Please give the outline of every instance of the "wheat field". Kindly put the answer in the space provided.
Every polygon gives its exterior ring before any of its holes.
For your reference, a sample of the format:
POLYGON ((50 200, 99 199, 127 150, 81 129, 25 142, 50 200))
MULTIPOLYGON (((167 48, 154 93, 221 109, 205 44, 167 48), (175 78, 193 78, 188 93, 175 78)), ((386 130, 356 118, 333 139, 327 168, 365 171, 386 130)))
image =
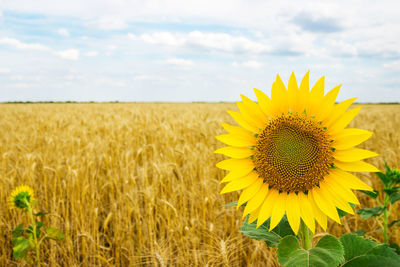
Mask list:
MULTIPOLYGON (((275 250, 269 248, 261 241, 254 241, 240 234, 242 210, 237 211, 235 207, 222 207, 227 203, 238 199, 238 192, 218 195, 223 186, 219 184, 225 173, 214 165, 225 157, 212 153, 216 149, 223 146, 213 136, 223 133, 221 122, 235 123, 224 110, 237 108, 233 104, 181 103, 130 103, 97 104, 0 104, 0 245, 0 266, 25 266, 12 258, 11 230, 21 222, 28 223, 26 214, 8 209, 6 200, 11 191, 20 184, 27 184, 33 188, 39 200, 38 208, 50 212, 45 219, 45 224, 57 227, 65 233, 64 242, 50 242, 41 248, 43 266, 279 266, 275 259, 275 250)), ((365 105, 350 126, 375 131, 373 137, 360 146, 378 152, 380 156, 367 161, 383 170, 383 159, 392 167, 400 167, 400 136, 398 132, 400 124, 400 105, 365 105)), ((371 236, 381 241, 381 233, 374 231, 380 227, 372 220, 363 221, 360 217, 348 215, 342 219, 342 226, 329 221, 328 232, 337 235, 362 228, 371 236)), ((375 174, 361 174, 361 178, 376 189, 380 189, 375 174)), ((372 207, 375 203, 358 192, 361 207, 372 207)), ((400 231, 392 235, 392 240, 400 244, 400 231)), ((393 217, 400 217, 399 205, 393 209, 393 217)), ((316 239, 324 233, 318 227, 316 239)))

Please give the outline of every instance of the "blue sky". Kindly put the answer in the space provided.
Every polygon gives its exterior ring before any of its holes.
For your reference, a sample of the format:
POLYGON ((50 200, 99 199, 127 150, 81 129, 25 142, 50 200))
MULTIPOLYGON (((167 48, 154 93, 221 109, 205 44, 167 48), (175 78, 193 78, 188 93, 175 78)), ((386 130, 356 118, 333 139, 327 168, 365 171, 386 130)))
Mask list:
POLYGON ((124 0, 50 1, 6 0, 0 2, 0 101, 66 101, 237 101, 242 93, 254 99, 252 88, 256 87, 268 93, 277 73, 286 81, 293 70, 299 80, 310 69, 311 84, 324 75, 327 89, 342 84, 339 100, 357 96, 359 102, 400 101, 400 36, 399 1, 271 1, 208 0, 198 1, 130 1, 124 0))

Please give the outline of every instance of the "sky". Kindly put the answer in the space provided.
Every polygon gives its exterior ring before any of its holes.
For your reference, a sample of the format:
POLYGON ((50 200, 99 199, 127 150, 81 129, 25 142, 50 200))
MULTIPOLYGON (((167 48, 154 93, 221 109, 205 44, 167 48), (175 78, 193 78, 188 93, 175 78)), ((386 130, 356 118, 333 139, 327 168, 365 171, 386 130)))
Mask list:
POLYGON ((327 90, 342 83, 338 101, 357 96, 359 102, 400 102, 400 1, 317 1, 205 0, 199 1, 183 0, 84 0, 0 0, 0 101, 168 101, 181 102, 204 101, 240 101, 240 93, 255 99, 253 88, 258 88, 270 95, 272 83, 278 73, 285 83, 293 71, 299 81, 309 69, 311 85, 324 75, 327 90))

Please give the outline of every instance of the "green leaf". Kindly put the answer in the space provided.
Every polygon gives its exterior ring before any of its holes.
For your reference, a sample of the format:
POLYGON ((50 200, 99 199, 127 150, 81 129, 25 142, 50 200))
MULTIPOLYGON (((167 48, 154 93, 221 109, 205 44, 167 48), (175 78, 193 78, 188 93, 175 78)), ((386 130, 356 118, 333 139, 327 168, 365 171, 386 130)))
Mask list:
POLYGON ((47 228, 46 231, 47 238, 55 240, 64 240, 64 236, 62 232, 59 230, 55 228, 47 228))
MULTIPOLYGON (((347 215, 348 213, 338 208, 337 207, 337 211, 340 218, 341 218, 347 215)), ((349 203, 352 208, 356 207, 355 206, 355 204, 351 203, 349 203)))
POLYGON ((277 234, 273 232, 269 232, 267 227, 263 225, 261 225, 257 230, 256 225, 256 223, 247 224, 247 219, 246 219, 241 228, 241 233, 253 239, 257 240, 261 240, 265 241, 267 245, 273 247, 277 246, 281 237, 277 234))
POLYGON ((390 169, 386 162, 385 163, 386 171, 386 175, 390 178, 391 182, 398 183, 400 182, 400 171, 397 169, 390 169))
POLYGON ((357 190, 375 199, 378 197, 379 193, 379 191, 373 190, 374 191, 359 190, 357 190))
POLYGON ((25 230, 25 229, 22 224, 19 224, 12 232, 12 240, 14 244, 14 239, 18 239, 17 238, 22 236, 24 234, 25 230))
MULTIPOLYGON (((295 235, 287 219, 286 215, 284 215, 279 223, 272 231, 272 232, 276 233, 283 238, 284 237, 288 235, 295 235)), ((269 229, 270 223, 270 219, 268 219, 265 223, 265 224, 267 227, 267 229, 269 229)))
POLYGON ((34 214, 36 217, 46 215, 50 213, 44 211, 40 211, 40 212, 34 214))
MULTIPOLYGON (((43 225, 43 223, 39 221, 39 222, 36 223, 36 235, 37 239, 39 237, 41 233, 41 229, 40 229, 43 225)), ((30 225, 26 230, 28 234, 29 233, 32 237, 33 235, 33 226, 30 225)))
POLYGON ((365 233, 364 229, 360 229, 352 233, 358 236, 364 236, 365 233))
POLYGON ((13 255, 15 259, 20 260, 26 258, 28 250, 30 247, 30 245, 29 240, 23 237, 19 237, 14 240, 13 255))
POLYGON ((248 216, 247 216, 241 228, 241 233, 247 236, 256 240, 262 240, 266 242, 267 246, 273 247, 277 246, 281 238, 288 235, 294 235, 285 215, 279 224, 272 231, 268 231, 270 222, 270 218, 263 224, 258 228, 256 228, 257 224, 258 223, 254 222, 248 225, 248 216))
POLYGON ((389 247, 391 247, 399 256, 400 254, 400 247, 397 243, 391 242, 389 243, 389 247))
POLYGON ((340 240, 344 248, 345 254, 345 260, 347 261, 353 258, 357 257, 361 255, 372 248, 377 245, 376 243, 368 239, 358 236, 354 234, 346 234, 342 236, 341 235, 340 240))
POLYGON ((400 200, 400 192, 398 192, 396 193, 391 195, 389 199, 391 203, 392 204, 393 204, 399 200, 400 200))
MULTIPOLYGON (((223 207, 237 206, 238 201, 237 203, 237 201, 232 201, 234 202, 231 202, 227 204, 223 205, 223 207)), ((247 202, 246 202, 241 205, 242 206, 246 206, 247 204, 247 202)))
POLYGON ((223 207, 237 206, 235 205, 237 205, 237 201, 232 201, 234 202, 231 202, 227 204, 223 205, 223 207))
POLYGON ((384 192, 390 196, 395 193, 399 191, 400 189, 400 187, 391 187, 393 188, 384 189, 384 192))
POLYGON ((345 263, 341 266, 346 267, 374 267, 378 266, 391 267, 399 267, 400 257, 388 246, 384 244, 380 244, 353 234, 344 234, 340 239, 345 251, 345 263))
POLYGON ((376 173, 376 174, 381 181, 384 186, 385 187, 389 187, 391 183, 391 180, 389 176, 383 173, 379 172, 376 173))
POLYGON ((356 210, 356 213, 362 215, 360 216, 364 219, 370 219, 368 218, 379 216, 384 210, 384 208, 380 206, 377 206, 373 208, 367 208, 356 210))
POLYGON ((331 235, 323 236, 315 247, 309 250, 305 250, 301 248, 298 239, 294 236, 287 236, 281 239, 281 242, 279 243, 277 252, 278 262, 287 267, 325 267, 338 266, 344 259, 344 251, 342 246, 339 240, 335 237, 331 235))
POLYGON ((397 223, 400 222, 400 218, 395 220, 394 220, 389 223, 388 226, 388 227, 392 227, 393 226, 397 223))

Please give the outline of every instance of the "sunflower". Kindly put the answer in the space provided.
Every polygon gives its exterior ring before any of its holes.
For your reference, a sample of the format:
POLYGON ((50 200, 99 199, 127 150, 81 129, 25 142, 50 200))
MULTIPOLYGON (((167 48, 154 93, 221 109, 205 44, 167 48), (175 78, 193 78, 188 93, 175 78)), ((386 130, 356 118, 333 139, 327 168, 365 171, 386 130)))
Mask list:
POLYGON ((361 160, 376 156, 377 153, 354 147, 371 137, 372 132, 360 129, 346 128, 362 107, 347 110, 356 98, 352 98, 335 105, 335 101, 341 85, 334 88, 324 95, 324 77, 320 78, 309 91, 309 72, 307 72, 299 87, 293 72, 290 77, 287 90, 278 74, 272 86, 271 98, 259 90, 254 88, 257 99, 257 103, 242 95, 242 102, 236 102, 240 112, 227 111, 241 127, 223 123, 222 127, 230 133, 217 136, 218 140, 229 146, 214 151, 232 158, 217 163, 217 167, 230 171, 220 183, 228 182, 221 192, 221 194, 243 189, 237 204, 238 208, 246 202, 243 217, 249 215, 249 224, 257 220, 257 228, 270 218, 270 230, 274 229, 285 214, 293 231, 297 234, 301 219, 314 234, 316 220, 325 231, 327 227, 327 216, 340 224, 337 208, 353 215, 353 210, 349 203, 360 204, 351 189, 372 190, 371 187, 349 172, 379 172, 377 168, 361 160))
POLYGON ((7 202, 10 209, 19 208, 24 209, 28 208, 28 204, 31 205, 35 199, 34 194, 34 192, 32 188, 26 185, 22 185, 17 187, 13 190, 8 198, 7 202))

